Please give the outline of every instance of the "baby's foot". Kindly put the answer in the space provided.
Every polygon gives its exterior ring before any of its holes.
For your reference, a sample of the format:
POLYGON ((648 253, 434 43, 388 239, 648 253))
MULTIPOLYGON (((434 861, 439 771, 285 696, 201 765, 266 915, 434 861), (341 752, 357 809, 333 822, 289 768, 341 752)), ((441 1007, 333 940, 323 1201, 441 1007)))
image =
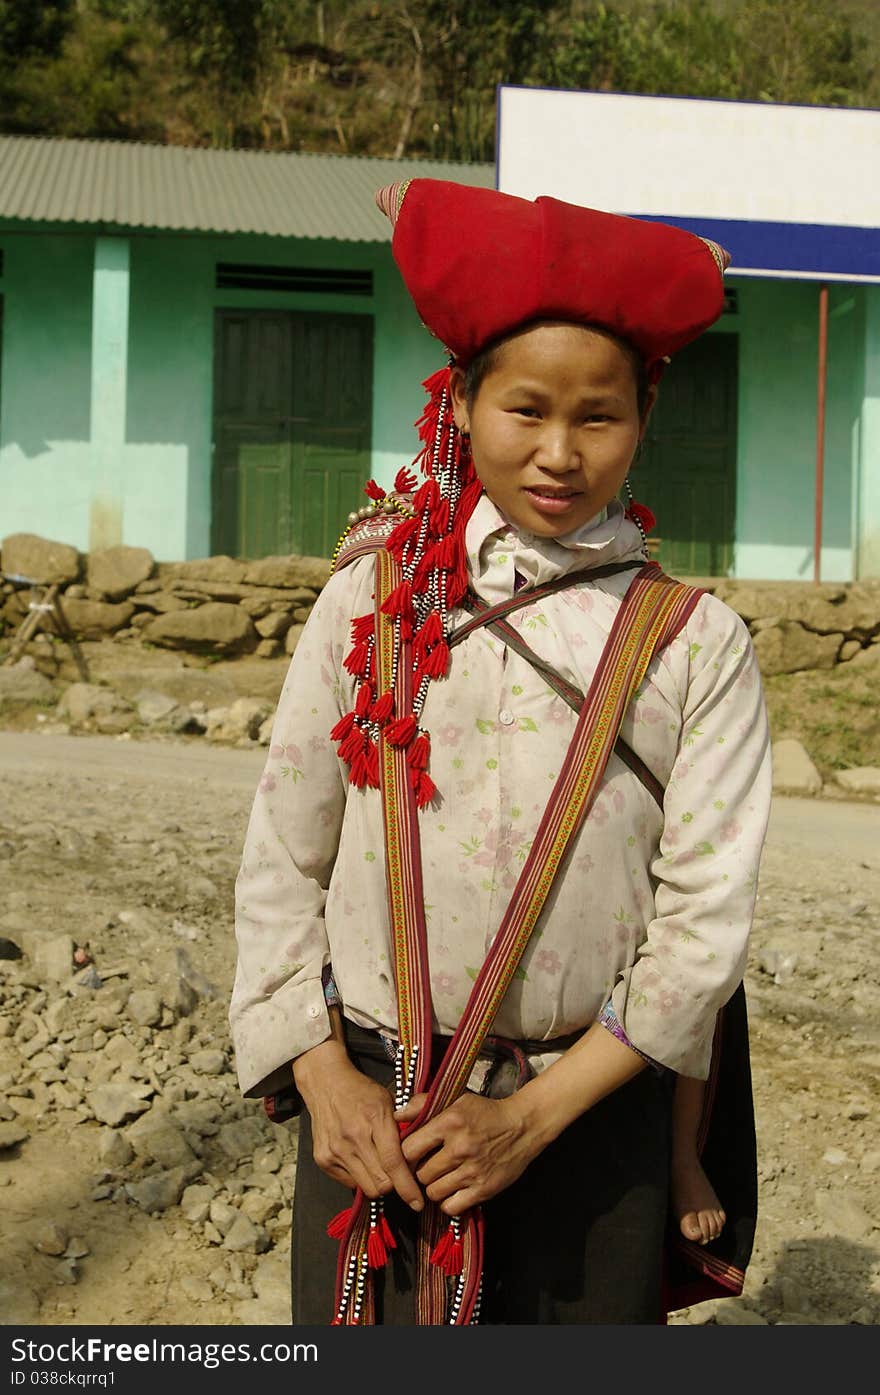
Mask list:
POLYGON ((681 1232, 685 1239, 702 1245, 717 1239, 723 1228, 726 1217, 719 1200, 696 1155, 689 1158, 673 1160, 671 1172, 671 1199, 674 1212, 679 1222, 681 1232))

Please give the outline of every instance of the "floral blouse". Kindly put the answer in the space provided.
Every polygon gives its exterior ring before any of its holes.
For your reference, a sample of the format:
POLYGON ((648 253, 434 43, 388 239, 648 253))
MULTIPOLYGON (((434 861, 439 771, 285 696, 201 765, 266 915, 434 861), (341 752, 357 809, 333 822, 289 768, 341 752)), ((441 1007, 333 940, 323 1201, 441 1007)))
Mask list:
MULTIPOLYGON (((501 1036, 540 1044, 585 1028, 609 1005, 634 1048, 679 1073, 706 1078, 716 1014, 742 979, 770 801, 770 744, 760 673, 747 629, 734 611, 709 594, 701 598, 682 633, 653 660, 620 732, 665 788, 664 808, 613 753, 600 789, 571 846, 492 1029, 501 1036)), ((229 1010, 240 1087, 247 1096, 269 1094, 290 1082, 289 1062, 330 1035, 322 975, 330 963, 346 1017, 394 1037, 398 1018, 386 899, 382 812, 379 791, 352 787, 328 731, 353 704, 355 680, 344 669, 352 618, 372 610, 374 560, 364 556, 330 577, 298 642, 279 701, 265 767, 253 803, 236 888, 237 969, 229 1010)), ((481 627, 453 649, 448 677, 432 683, 421 720, 431 734, 431 767, 439 797, 419 814, 435 1032, 452 1035, 526 857, 576 724, 576 715, 525 660, 481 627)), ((641 537, 616 504, 577 532, 557 541, 517 534, 484 494, 469 521, 466 536, 471 586, 489 604, 574 570, 641 557, 641 537)), ((507 617, 533 650, 585 693, 632 572, 620 572, 525 605, 507 617)), ((559 1054, 534 1050, 533 1069, 542 1070, 559 1054)))

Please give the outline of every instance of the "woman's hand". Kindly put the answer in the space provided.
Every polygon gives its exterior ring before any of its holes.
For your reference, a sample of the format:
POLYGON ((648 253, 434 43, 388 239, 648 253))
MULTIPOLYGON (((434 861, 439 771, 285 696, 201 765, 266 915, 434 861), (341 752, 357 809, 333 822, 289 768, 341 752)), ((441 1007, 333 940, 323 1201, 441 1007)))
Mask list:
MULTIPOLYGON (((415 1169, 415 1175, 432 1201, 439 1203, 444 1214, 456 1216, 496 1195, 516 1180, 540 1150, 542 1145, 527 1126, 517 1096, 498 1100, 466 1092, 439 1114, 403 1138, 403 1156, 415 1169)), ((413 1097, 407 1106, 395 1113, 394 1118, 402 1122, 415 1121, 427 1097, 422 1094, 413 1097)))
POLYGON ((376 1198, 394 1191, 416 1212, 424 1207, 422 1192, 402 1154, 398 1127, 393 1117, 393 1100, 386 1089, 355 1068, 340 1040, 331 1038, 297 1058, 293 1065, 294 1079, 311 1117, 315 1163, 329 1176, 352 1188, 360 1188, 368 1198, 376 1198))

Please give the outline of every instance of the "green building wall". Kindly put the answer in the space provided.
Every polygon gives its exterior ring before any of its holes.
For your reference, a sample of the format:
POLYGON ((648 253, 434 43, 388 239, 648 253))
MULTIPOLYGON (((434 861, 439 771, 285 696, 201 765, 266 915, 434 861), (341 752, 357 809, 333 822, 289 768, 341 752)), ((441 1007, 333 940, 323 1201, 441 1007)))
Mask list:
MULTIPOLYGON (((444 362, 442 347, 421 326, 386 245, 135 233, 131 236, 124 436, 115 464, 118 516, 93 507, 105 484, 107 439, 90 415, 93 380, 92 318, 95 290, 95 231, 28 226, 0 228, 4 304, 0 410, 0 535, 25 530, 72 543, 82 549, 119 542, 147 547, 162 561, 210 554, 213 333, 215 309, 244 307, 372 314, 374 320, 373 475, 388 488, 399 466, 410 463, 419 445, 413 425, 425 402, 421 381, 444 362), (217 261, 372 270, 372 297, 216 289, 217 261)), ((735 576, 773 579, 812 579, 815 510, 818 286, 797 281, 733 278, 738 306, 713 332, 735 333, 739 340, 739 400, 735 576)), ((880 575, 880 288, 833 284, 830 305, 821 571, 823 581, 880 575)))

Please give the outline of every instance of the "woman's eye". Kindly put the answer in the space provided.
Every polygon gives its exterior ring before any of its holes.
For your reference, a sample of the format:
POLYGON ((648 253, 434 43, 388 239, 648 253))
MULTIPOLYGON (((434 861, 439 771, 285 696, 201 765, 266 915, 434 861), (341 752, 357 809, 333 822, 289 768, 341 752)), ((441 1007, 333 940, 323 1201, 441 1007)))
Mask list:
POLYGON ((525 406, 518 406, 513 409, 514 413, 518 415, 534 418, 539 416, 538 410, 533 407, 525 406))

